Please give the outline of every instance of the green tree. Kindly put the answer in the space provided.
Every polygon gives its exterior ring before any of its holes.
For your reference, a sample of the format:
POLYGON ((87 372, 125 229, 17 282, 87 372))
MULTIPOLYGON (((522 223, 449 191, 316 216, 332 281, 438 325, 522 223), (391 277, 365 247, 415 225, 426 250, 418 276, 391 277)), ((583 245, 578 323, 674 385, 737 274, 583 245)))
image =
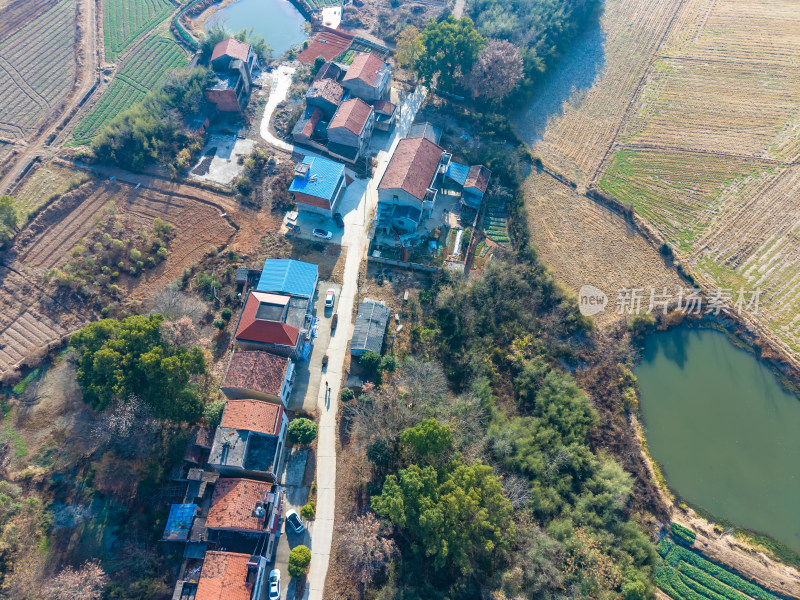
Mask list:
POLYGON ((215 318, 217 319, 214 319, 213 324, 217 329, 222 330, 226 327, 227 323, 224 319, 219 318, 215 318))
POLYGON ((423 44, 422 37, 418 28, 412 25, 408 25, 403 30, 398 37, 395 56, 398 65, 407 69, 414 69, 418 61, 425 51, 425 47, 423 44))
POLYGON ((250 30, 244 29, 236 33, 233 37, 250 45, 253 51, 262 63, 271 59, 272 53, 272 49, 265 40, 263 36, 254 33, 254 29, 248 29, 250 30))
POLYGON ((514 535, 511 503, 502 495, 502 486, 489 466, 477 462, 470 465, 456 463, 451 471, 440 477, 432 467, 412 465, 398 473, 387 476, 381 494, 372 498, 372 507, 378 515, 387 518, 403 531, 404 537, 409 543, 408 552, 418 560, 430 560, 433 568, 462 577, 469 577, 478 565, 487 564, 498 549, 509 547, 514 535))
POLYGON ((431 20, 421 34, 421 40, 424 51, 417 61, 416 69, 423 83, 430 85, 434 84, 444 90, 451 90, 466 75, 470 72, 476 59, 486 44, 486 40, 475 30, 472 19, 465 17, 456 19, 451 15, 439 23, 431 20))
POLYGON ((214 47, 219 43, 232 36, 231 33, 222 25, 216 25, 207 30, 206 33, 201 37, 200 46, 200 50, 204 61, 208 62, 212 55, 214 47))
POLYGON ((291 550, 288 561, 288 570, 291 576, 297 578, 304 576, 311 561, 311 553, 309 548, 304 545, 298 545, 291 550))
POLYGON ((420 423, 414 427, 405 430, 400 437, 401 442, 410 447, 417 458, 426 459, 439 456, 453 449, 453 435, 449 427, 440 425, 434 417, 420 423))
POLYGON ((306 445, 311 443, 317 436, 317 425, 309 419, 305 418, 295 418, 289 425, 287 433, 290 443, 295 444, 306 445))
POLYGON ((126 399, 131 395, 138 396, 153 408, 154 414, 159 418, 181 421, 195 421, 203 412, 203 402, 190 382, 191 377, 205 372, 206 363, 201 350, 196 347, 188 348, 170 345, 161 339, 162 314, 155 314, 148 317, 137 315, 119 321, 104 319, 90 324, 72 336, 70 343, 81 354, 77 376, 78 381, 82 388, 84 400, 97 410, 104 410, 114 397, 126 399))
POLYGON ((217 400, 210 403, 203 408, 203 419, 212 427, 216 427, 220 424, 226 403, 224 400, 217 400))
POLYGON ((2 195, 0 198, 0 246, 8 242, 13 236, 16 230, 18 223, 18 214, 15 201, 13 197, 9 195, 2 195))
POLYGON ((381 365, 381 357, 380 353, 368 349, 367 351, 363 352, 359 358, 359 365, 366 371, 371 374, 379 372, 381 365))

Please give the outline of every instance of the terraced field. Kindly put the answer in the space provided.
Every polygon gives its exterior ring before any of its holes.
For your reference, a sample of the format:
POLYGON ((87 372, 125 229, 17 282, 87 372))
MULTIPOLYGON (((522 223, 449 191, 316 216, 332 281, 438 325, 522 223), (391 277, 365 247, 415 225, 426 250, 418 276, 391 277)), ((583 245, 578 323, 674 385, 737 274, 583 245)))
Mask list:
POLYGON ((73 134, 73 142, 78 145, 88 144, 102 126, 121 112, 139 101, 164 78, 169 69, 183 68, 188 62, 184 50, 172 39, 155 34, 138 48, 136 52, 129 57, 97 103, 78 125, 73 134))
MULTIPOLYGON (((11 142, 23 139, 36 131, 40 127, 47 116, 65 97, 72 88, 76 73, 75 45, 76 41, 76 0, 63 0, 34 18, 0 43, 0 139, 11 142)), ((47 8, 40 2, 31 2, 32 9, 47 8)), ((26 11, 20 18, 31 16, 26 11)))
POLYGON ((69 189, 77 186, 88 178, 85 174, 52 163, 37 168, 33 173, 28 175, 18 190, 14 191, 12 195, 16 202, 18 211, 23 222, 31 212, 35 211, 50 200, 64 193, 69 189))
POLYGON ((171 14, 175 7, 169 0, 109 0, 104 3, 104 25, 105 53, 107 61, 113 61, 140 37, 163 21, 171 14))

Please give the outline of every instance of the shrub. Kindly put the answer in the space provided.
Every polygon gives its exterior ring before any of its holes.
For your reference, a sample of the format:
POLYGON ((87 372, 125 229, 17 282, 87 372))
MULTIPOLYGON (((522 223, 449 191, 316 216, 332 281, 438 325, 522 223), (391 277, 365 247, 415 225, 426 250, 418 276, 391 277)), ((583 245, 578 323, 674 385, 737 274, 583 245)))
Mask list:
POLYGON ((226 307, 226 308, 222 309, 221 314, 221 318, 225 320, 225 321, 229 321, 231 319, 232 315, 232 311, 231 309, 226 307))
POLYGON ((299 545, 291 550, 288 563, 288 571, 292 577, 301 577, 305 575, 311 560, 311 553, 308 547, 304 545, 299 545))
POLYGON ((301 514, 303 518, 310 520, 314 520, 315 516, 315 502, 309 502, 301 508, 301 514))
POLYGON ((205 406, 203 413, 203 418, 211 427, 215 427, 219 426, 226 403, 224 400, 217 400, 205 406))
POLYGON ((678 542, 690 546, 696 541, 696 533, 693 531, 677 523, 672 522, 670 530, 672 534, 678 542))
POLYGON ((157 255, 162 259, 167 257, 168 253, 168 252, 167 248, 162 246, 157 251, 157 255))
POLYGON ((135 249, 131 249, 130 254, 130 259, 133 261, 139 261, 142 255, 142 254, 139 250, 134 248, 135 249))
POLYGON ((340 400, 344 402, 349 402, 355 398, 355 394, 353 390, 349 388, 343 388, 340 393, 340 400))
POLYGON ((305 418, 297 418, 290 423, 288 429, 288 435, 289 441, 293 444, 306 445, 311 443, 317 436, 317 426, 312 420, 305 418))
POLYGON ((371 350, 367 350, 360 356, 359 361, 360 366, 368 372, 371 373, 376 373, 380 370, 381 364, 381 355, 377 352, 371 350))
POLYGON ((213 322, 214 327, 215 327, 220 330, 222 330, 226 327, 227 323, 226 321, 220 318, 216 318, 213 322))

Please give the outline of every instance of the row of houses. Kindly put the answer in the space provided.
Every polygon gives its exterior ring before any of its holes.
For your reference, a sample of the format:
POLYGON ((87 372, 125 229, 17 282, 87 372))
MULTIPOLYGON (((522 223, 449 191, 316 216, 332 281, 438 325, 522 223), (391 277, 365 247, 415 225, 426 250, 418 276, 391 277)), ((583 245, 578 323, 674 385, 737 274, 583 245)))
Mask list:
POLYGON ((282 464, 286 456, 286 437, 289 421, 286 411, 296 377, 295 360, 309 354, 312 341, 313 302, 318 282, 318 266, 298 261, 274 259, 266 261, 253 290, 245 289, 247 298, 234 334, 236 343, 220 388, 227 400, 217 429, 199 428, 187 450, 183 466, 173 478, 174 483, 186 485, 182 503, 172 505, 162 541, 184 544, 184 562, 172 598, 199 600, 255 600, 260 597, 279 536, 285 493, 278 480, 282 464))

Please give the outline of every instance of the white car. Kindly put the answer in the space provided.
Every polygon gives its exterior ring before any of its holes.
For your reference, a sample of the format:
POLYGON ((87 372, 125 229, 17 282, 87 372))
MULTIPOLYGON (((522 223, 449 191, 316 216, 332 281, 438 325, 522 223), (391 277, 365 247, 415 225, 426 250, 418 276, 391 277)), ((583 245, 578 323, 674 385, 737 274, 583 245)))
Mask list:
POLYGON ((312 232, 313 236, 324 239, 332 239, 332 232, 319 228, 314 228, 312 232))
POLYGON ((289 510, 286 514, 286 522, 292 529, 296 534, 302 533, 305 529, 301 519, 297 512, 294 510, 289 510))
POLYGON ((332 289, 328 289, 326 293, 325 302, 325 308, 333 308, 335 299, 335 291, 332 289))
POLYGON ((279 569, 273 569, 270 573, 268 583, 269 583, 268 594, 268 600, 280 600, 280 581, 281 575, 279 569))

